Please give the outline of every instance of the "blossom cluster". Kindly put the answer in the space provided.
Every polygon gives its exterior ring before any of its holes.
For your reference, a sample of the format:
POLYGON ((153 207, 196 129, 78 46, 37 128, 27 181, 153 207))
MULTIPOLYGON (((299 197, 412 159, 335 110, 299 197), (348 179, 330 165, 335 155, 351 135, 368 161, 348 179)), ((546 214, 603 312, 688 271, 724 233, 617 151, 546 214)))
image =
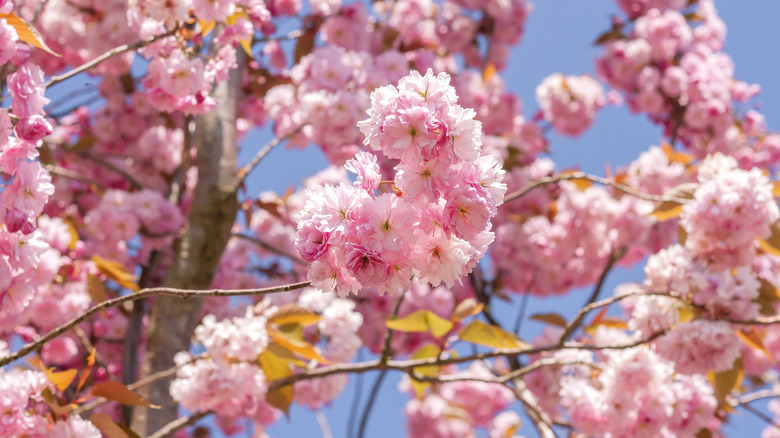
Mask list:
POLYGON ((73 437, 96 438, 102 437, 101 433, 93 424, 77 415, 71 415, 64 419, 52 423, 44 414, 49 411, 41 394, 45 390, 54 391, 54 387, 42 372, 29 370, 14 369, 9 371, 0 370, 0 391, 3 395, 0 399, 0 409, 2 413, 2 421, 0 421, 0 434, 10 437, 25 436, 45 436, 55 438, 69 438, 73 437))
POLYGON ((666 436, 693 436, 706 427, 715 412, 717 404, 712 388, 702 375, 687 376, 675 374, 675 368, 652 350, 642 347, 621 351, 606 352, 601 371, 596 378, 591 379, 590 373, 571 373, 561 376, 561 403, 569 417, 572 425, 583 433, 596 436, 626 436, 645 437, 666 436))
POLYGON ((654 121, 663 125, 670 137, 679 139, 699 158, 715 152, 735 154, 746 167, 756 164, 770 164, 777 161, 780 138, 775 134, 767 134, 763 115, 753 109, 739 114, 735 103, 748 101, 758 93, 760 88, 735 79, 733 61, 722 50, 725 40, 726 29, 710 0, 696 2, 694 11, 687 14, 685 10, 691 2, 630 0, 618 2, 628 14, 631 20, 625 23, 618 21, 611 33, 605 34, 604 53, 597 59, 596 72, 611 86, 626 93, 626 101, 634 111, 646 113, 654 121))
MULTIPOLYGON (((352 302, 315 289, 307 289, 296 296, 265 299, 254 306, 248 306, 242 315, 236 315, 237 309, 225 310, 235 316, 219 319, 213 314, 206 315, 195 331, 195 337, 211 358, 197 360, 188 352, 179 352, 174 359, 180 367, 170 389, 172 397, 186 409, 197 411, 214 410, 221 424, 232 425, 241 418, 248 417, 258 426, 270 424, 278 419, 279 411, 266 402, 267 378, 258 359, 275 341, 269 335, 269 320, 286 305, 295 305, 299 311, 311 311, 320 318, 312 330, 307 329, 302 336, 314 345, 325 339, 323 356, 332 362, 347 362, 353 359, 362 343, 357 334, 363 320, 352 302)), ((295 384, 295 403, 314 409, 319 409, 333 400, 342 392, 347 382, 347 375, 335 375, 317 379, 303 380, 295 384)))
MULTIPOLYGON (((515 398, 511 390, 500 384, 477 381, 479 378, 493 378, 493 373, 484 364, 475 364, 460 372, 449 371, 441 374, 453 378, 462 377, 467 380, 447 382, 437 386, 435 390, 426 392, 420 398, 416 397, 408 402, 406 408, 409 436, 415 438, 476 437, 475 428, 486 428, 490 437, 514 437, 514 431, 520 427, 520 418, 515 412, 506 410, 515 398)), ((414 393, 407 378, 401 382, 400 387, 402 391, 414 393)))
POLYGON ((490 230, 490 218, 496 214, 506 188, 501 182, 503 172, 493 156, 480 156, 481 124, 473 119, 474 111, 457 106, 457 98, 446 74, 435 75, 429 70, 424 76, 414 72, 400 81, 398 88, 385 85, 371 94, 370 118, 359 123, 367 146, 398 162, 393 180, 398 192, 374 195, 383 180, 375 155, 361 151, 346 167, 358 174, 354 185, 322 186, 308 188, 306 205, 297 218, 296 246, 303 259, 312 262, 309 278, 315 286, 328 290, 336 289, 340 296, 356 292, 363 287, 374 287, 381 292, 409 286, 413 276, 436 287, 442 282, 450 286, 474 267, 494 238, 490 230))
POLYGON ((596 113, 606 102, 603 90, 596 80, 588 76, 564 76, 560 74, 554 74, 544 79, 535 91, 544 119, 551 123, 556 132, 570 136, 576 136, 580 134, 592 124, 596 113))

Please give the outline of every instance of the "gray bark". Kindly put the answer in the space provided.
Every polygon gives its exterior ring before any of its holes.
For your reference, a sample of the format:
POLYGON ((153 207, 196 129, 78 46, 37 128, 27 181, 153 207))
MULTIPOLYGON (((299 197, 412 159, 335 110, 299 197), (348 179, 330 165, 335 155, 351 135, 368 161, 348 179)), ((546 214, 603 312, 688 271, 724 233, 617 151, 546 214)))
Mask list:
MULTIPOLYGON (((172 265, 169 269, 163 282, 163 286, 187 289, 205 289, 210 287, 220 258, 231 235, 231 228, 236 218, 238 203, 234 188, 237 178, 237 139, 236 124, 237 106, 241 90, 241 77, 246 57, 240 49, 237 54, 239 67, 231 72, 229 80, 218 84, 213 93, 218 102, 218 107, 209 113, 198 117, 192 145, 197 152, 198 179, 191 210, 172 265)), ((142 370, 142 377, 174 366, 173 357, 177 352, 189 350, 192 333, 198 321, 202 304, 200 299, 182 299, 174 297, 162 296, 156 298, 152 307, 145 354, 142 370)), ((177 418, 177 403, 170 397, 169 388, 172 378, 167 378, 149 385, 142 394, 155 404, 162 406, 159 410, 134 408, 132 429, 142 436, 148 436, 177 418)))

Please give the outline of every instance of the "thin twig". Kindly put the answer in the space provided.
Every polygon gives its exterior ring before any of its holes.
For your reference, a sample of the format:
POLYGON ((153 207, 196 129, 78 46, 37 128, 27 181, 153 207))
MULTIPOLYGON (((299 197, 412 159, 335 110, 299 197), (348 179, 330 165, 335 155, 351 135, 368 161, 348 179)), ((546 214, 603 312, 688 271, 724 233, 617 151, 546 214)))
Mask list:
MULTIPOLYGON (((356 415, 359 408, 361 399, 362 391, 362 387, 363 375, 359 373, 356 377, 356 381, 355 392, 353 398, 352 404, 347 422, 348 424, 348 429, 347 434, 348 438, 354 438, 354 431, 356 415)), ((362 350, 358 352, 358 360, 362 360, 361 353, 362 350)))
POLYGON ((380 391, 382 383, 387 374, 388 369, 382 369, 374 384, 371 389, 368 400, 364 409, 360 423, 357 437, 362 438, 365 436, 365 432, 372 408, 380 391))
MULTIPOLYGON (((379 392, 383 381, 387 373, 387 369, 382 369, 373 386, 369 394, 369 398, 364 408, 359 427, 357 438, 363 438, 365 435, 365 431, 368 421, 369 416, 379 392)), ((379 362, 382 364, 387 363, 393 354, 391 344, 394 330, 389 328, 385 336, 384 345, 379 362)), ((392 315, 393 318, 397 317, 407 290, 403 290, 395 305, 392 315)))
POLYGON ((520 308, 516 319, 514 329, 514 333, 519 336, 522 325, 523 320, 525 315, 528 301, 529 301, 530 293, 529 291, 526 291, 521 298, 520 308))
POLYGON ((259 150, 253 159, 246 165, 241 168, 238 172, 238 176, 233 188, 234 192, 238 190, 244 182, 247 177, 259 164, 262 160, 272 149, 280 144, 284 141, 292 137, 301 131, 306 124, 299 126, 284 136, 276 137, 259 150))
MULTIPOLYGON (((175 374, 181 368, 198 360, 208 359, 211 355, 205 353, 193 357, 188 361, 168 369, 150 375, 131 384, 127 385, 127 389, 134 390, 143 387, 158 380, 166 378, 175 374)), ((87 412, 112 401, 108 399, 99 397, 94 400, 79 407, 73 410, 72 415, 78 415, 84 412, 87 412)))
POLYGON ((552 422, 548 415, 542 411, 542 410, 536 403, 533 396, 525 386, 524 382, 520 379, 514 378, 515 386, 510 387, 517 399, 521 401, 527 414, 534 424, 541 438, 556 438, 557 436, 552 427, 552 422))
POLYGON ((732 406, 736 406, 740 404, 745 404, 753 402, 761 399, 768 398, 780 397, 780 388, 771 388, 767 389, 761 390, 746 394, 741 396, 735 399, 732 406))
POLYGON ((596 369, 602 369, 601 365, 595 362, 575 361, 560 361, 560 359, 551 357, 538 360, 528 365, 501 376, 493 378, 488 378, 481 376, 471 376, 467 374, 457 374, 441 376, 426 376, 412 371, 409 373, 410 377, 417 381, 435 383, 444 383, 460 381, 472 381, 488 383, 505 384, 511 381, 541 368, 551 366, 564 366, 581 365, 590 367, 596 369))
POLYGON ((178 29, 177 27, 164 33, 145 40, 142 40, 135 43, 122 45, 109 50, 96 58, 77 67, 61 75, 51 77, 45 84, 46 88, 50 87, 71 77, 88 70, 98 65, 108 59, 126 52, 133 51, 167 37, 173 35, 178 29))
POLYGON ((466 356, 452 357, 439 357, 404 360, 390 360, 382 364, 379 359, 358 363, 338 364, 312 369, 305 372, 269 382, 269 391, 304 380, 323 377, 337 374, 352 373, 356 374, 385 369, 402 371, 408 374, 414 368, 422 366, 439 366, 471 362, 481 360, 498 357, 504 357, 508 358, 564 350, 579 350, 594 351, 621 350, 633 348, 650 343, 667 332, 659 331, 645 339, 621 345, 590 345, 578 343, 569 343, 565 345, 552 345, 548 346, 513 349, 499 349, 488 352, 466 356))
POLYGON ((575 316, 573 320, 567 324, 562 335, 559 339, 558 345, 564 345, 570 336, 581 324, 584 318, 590 311, 613 304, 613 303, 632 296, 643 295, 659 295, 670 296, 666 293, 654 293, 639 289, 615 296, 593 303, 591 303, 581 308, 575 316))
POLYGON ((322 432, 323 438, 333 438, 333 436, 327 419, 324 414, 320 409, 315 412, 315 417, 319 425, 322 432))
POLYGON ((253 44, 274 41, 282 41, 300 38, 305 32, 301 29, 296 30, 292 31, 287 34, 283 35, 263 37, 264 38, 255 38, 253 44))
POLYGON ((748 404, 741 404, 740 406, 746 410, 775 428, 780 430, 780 424, 776 422, 776 421, 759 410, 748 404))
POLYGON ((152 296, 163 295, 175 296, 180 298, 201 297, 212 297, 258 295, 264 295, 300 289, 310 286, 309 280, 302 282, 265 288, 251 289, 235 289, 223 290, 219 289, 203 290, 192 290, 161 287, 143 289, 137 292, 105 301, 89 309, 70 321, 54 329, 36 341, 29 343, 10 355, 0 358, 0 367, 10 363, 38 349, 51 340, 65 333, 78 324, 88 319, 95 314, 101 311, 124 303, 141 299, 152 296))
POLYGON ((183 428, 191 425, 203 418, 213 413, 212 411, 206 411, 204 412, 199 412, 186 417, 181 417, 169 423, 148 437, 149 438, 162 438, 170 436, 175 432, 183 428))
MULTIPOLYGON (((625 253, 625 248, 621 248, 616 251, 612 251, 610 254, 605 267, 602 272, 593 291, 588 300, 582 308, 587 308, 594 303, 603 287, 607 276, 616 263, 625 253)), ((558 343, 562 345, 567 341, 569 336, 581 325, 583 318, 576 319, 572 324, 567 326, 558 343)))
POLYGON ((50 164, 45 164, 44 167, 50 174, 70 179, 81 182, 88 185, 92 185, 93 184, 101 188, 104 186, 97 181, 86 178, 81 174, 71 170, 54 165, 50 164))
POLYGON ((612 181, 606 178, 588 174, 583 172, 573 172, 575 173, 562 174, 541 178, 530 183, 521 189, 509 194, 504 197, 504 203, 521 197, 533 190, 539 187, 560 182, 578 179, 582 179, 608 186, 640 199, 656 202, 661 202, 668 201, 681 203, 685 203, 686 199, 668 196, 653 195, 640 192, 629 186, 612 181))
POLYGON ((236 233, 231 236, 234 237, 246 240, 256 244, 266 250, 273 253, 286 258, 295 263, 307 267, 311 265, 299 257, 295 256, 268 243, 256 237, 243 234, 236 233))
POLYGON ((140 181, 123 169, 115 164, 109 161, 101 159, 93 155, 84 152, 71 149, 67 149, 67 151, 71 152, 82 158, 96 163, 105 167, 124 178, 127 181, 136 189, 143 189, 144 187, 140 181))

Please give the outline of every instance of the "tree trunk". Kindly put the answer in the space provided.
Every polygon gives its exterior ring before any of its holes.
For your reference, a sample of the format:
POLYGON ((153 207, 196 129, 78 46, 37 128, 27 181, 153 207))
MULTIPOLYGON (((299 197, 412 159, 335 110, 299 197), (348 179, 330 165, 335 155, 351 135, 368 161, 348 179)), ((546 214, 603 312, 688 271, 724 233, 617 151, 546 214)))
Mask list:
MULTIPOLYGON (((237 196, 233 188, 237 178, 237 146, 236 117, 245 57, 240 49, 237 54, 239 67, 231 71, 229 80, 218 84, 213 93, 218 103, 217 109, 198 117, 192 144, 197 153, 198 178, 191 210, 173 263, 163 281, 163 286, 187 289, 206 289, 210 287, 220 258, 230 237, 238 208, 237 196)), ((162 295, 155 299, 152 310, 141 377, 174 367, 173 357, 177 352, 189 350, 192 333, 198 321, 202 304, 201 299, 184 299, 162 295)), ((172 377, 156 381, 147 387, 142 394, 153 403, 163 407, 158 410, 134 408, 132 429, 142 436, 147 436, 177 418, 177 403, 170 398, 169 389, 172 377)))

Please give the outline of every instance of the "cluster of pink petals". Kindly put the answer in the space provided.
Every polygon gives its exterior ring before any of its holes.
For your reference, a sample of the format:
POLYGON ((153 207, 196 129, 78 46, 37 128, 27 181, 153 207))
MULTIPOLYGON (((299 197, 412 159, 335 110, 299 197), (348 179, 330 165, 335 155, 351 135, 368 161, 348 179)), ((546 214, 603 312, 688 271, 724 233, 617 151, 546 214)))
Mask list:
POLYGON ((45 390, 55 391, 53 386, 42 372, 18 369, 7 371, 0 370, 0 426, 0 435, 7 437, 24 437, 79 438, 99 438, 103 436, 93 424, 77 415, 71 415, 52 424, 45 415, 48 410, 41 393, 45 390))
MULTIPOLYGON (((512 431, 514 426, 519 426, 520 418, 511 411, 504 411, 515 399, 513 392, 503 385, 472 380, 463 380, 444 383, 437 386, 435 391, 425 393, 423 397, 410 400, 406 405, 407 427, 410 437, 417 438, 476 437, 475 429, 480 428, 488 429, 490 435, 509 437, 514 435, 502 435, 498 433, 512 431)), ((444 375, 453 376, 490 379, 494 374, 483 364, 475 364, 463 371, 444 375)), ((401 389, 408 392, 410 389, 408 379, 401 382, 401 389)))
POLYGON ((689 376, 676 374, 672 365, 650 349, 641 347, 627 350, 621 350, 605 353, 605 360, 601 363, 602 369, 597 378, 591 378, 590 372, 579 375, 562 375, 561 380, 561 402, 573 426, 580 432, 594 436, 648 437, 667 436, 693 436, 703 429, 714 414, 717 405, 712 388, 702 375, 689 376))
POLYGON ((655 344, 658 354, 674 363, 675 370, 680 373, 689 374, 704 374, 708 371, 722 372, 731 369, 741 354, 741 344, 735 333, 735 329, 728 323, 720 321, 696 320, 681 324, 657 340, 655 344))
POLYGON ((5 174, 7 183, 0 194, 0 303, 13 313, 21 312, 28 304, 36 287, 46 282, 46 275, 29 275, 37 269, 48 246, 40 232, 36 231, 36 222, 54 191, 51 177, 39 161, 34 161, 38 156, 37 148, 43 137, 51 133, 52 127, 44 117, 43 107, 50 101, 44 96, 44 74, 37 65, 25 63, 7 78, 8 93, 12 96, 11 109, 17 121, 13 126, 8 110, 0 109, 0 171, 5 174))
POLYGON ((772 184, 759 168, 744 170, 737 168, 737 163, 735 159, 718 154, 703 161, 699 179, 701 184, 694 193, 694 198, 683 207, 679 222, 688 234, 686 245, 693 252, 693 256, 706 260, 712 264, 725 268, 741 266, 751 263, 754 252, 753 243, 757 237, 766 238, 770 233, 770 225, 780 218, 780 209, 774 199, 772 184))
POLYGON ((610 256, 623 247, 626 252, 620 263, 630 264, 637 262, 650 251, 662 248, 671 237, 672 228, 656 227, 656 220, 646 215, 654 209, 652 203, 630 197, 614 198, 604 187, 592 186, 581 191, 574 183, 561 182, 555 212, 549 210, 550 195, 542 191, 530 194, 529 198, 507 204, 512 213, 502 217, 502 222, 496 229, 496 241, 490 248, 492 258, 506 288, 516 291, 528 291, 537 295, 563 294, 572 288, 595 282, 610 256))
POLYGON ((434 75, 430 70, 423 76, 415 71, 400 81, 398 88, 385 85, 371 94, 370 118, 358 124, 365 137, 365 145, 398 162, 393 180, 398 192, 375 195, 376 185, 383 179, 375 159, 363 151, 348 166, 360 175, 355 185, 317 186, 308 188, 306 205, 297 218, 296 246, 303 259, 312 262, 309 278, 315 286, 328 291, 336 289, 340 296, 359 291, 362 287, 374 287, 380 292, 408 287, 413 276, 437 287, 441 282, 451 286, 474 267, 494 237, 490 230, 490 220, 497 212, 496 207, 502 203, 506 187, 501 182, 503 171, 492 156, 480 156, 481 140, 481 124, 473 119, 475 113, 457 105, 457 98, 446 74, 434 75))
POLYGON ((735 80, 733 61, 721 50, 724 46, 726 27, 718 16, 711 0, 700 1, 692 8, 694 13, 684 14, 690 2, 668 1, 627 0, 618 2, 631 19, 629 23, 618 23, 619 31, 628 34, 626 38, 613 38, 605 43, 603 55, 597 59, 597 73, 611 86, 626 93, 626 100, 634 111, 647 113, 653 121, 663 124, 668 134, 679 139, 699 157, 716 152, 735 154, 746 164, 776 162, 778 139, 773 135, 766 138, 760 127, 763 117, 752 109, 743 115, 736 113, 735 102, 745 102, 757 94, 760 87, 735 80), (760 129, 743 129, 743 125, 760 129))
POLYGON ((603 90, 597 81, 589 76, 564 76, 560 74, 554 74, 546 78, 542 82, 536 89, 536 97, 544 117, 553 127, 557 132, 570 136, 578 136, 593 123, 596 113, 606 102, 603 90))

